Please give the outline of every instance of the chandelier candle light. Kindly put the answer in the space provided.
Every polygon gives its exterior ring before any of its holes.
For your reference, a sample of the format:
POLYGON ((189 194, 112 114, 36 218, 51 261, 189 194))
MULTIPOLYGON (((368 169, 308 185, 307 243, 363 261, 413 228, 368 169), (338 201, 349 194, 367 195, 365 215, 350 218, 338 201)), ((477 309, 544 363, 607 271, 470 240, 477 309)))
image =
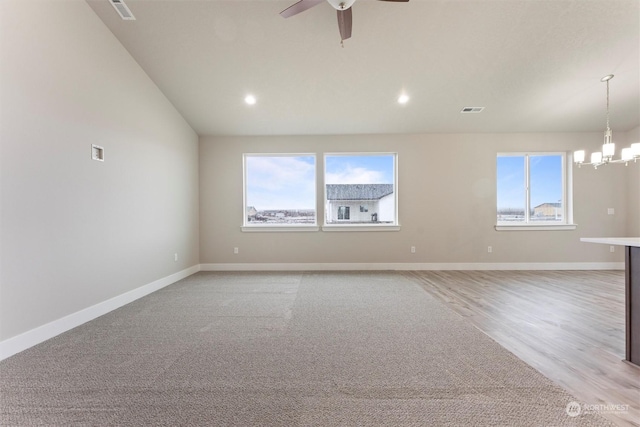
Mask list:
POLYGON ((583 164, 592 165, 597 169, 598 166, 611 163, 623 163, 627 165, 629 161, 636 162, 640 157, 640 143, 634 143, 629 147, 621 149, 621 159, 613 160, 615 152, 615 145, 612 141, 612 132, 609 123, 609 81, 614 77, 613 73, 602 78, 601 81, 606 83, 607 87, 606 110, 606 129, 604 133, 604 143, 602 146, 602 151, 591 153, 590 163, 584 163, 585 157, 585 150, 575 151, 573 155, 574 161, 579 167, 583 164))

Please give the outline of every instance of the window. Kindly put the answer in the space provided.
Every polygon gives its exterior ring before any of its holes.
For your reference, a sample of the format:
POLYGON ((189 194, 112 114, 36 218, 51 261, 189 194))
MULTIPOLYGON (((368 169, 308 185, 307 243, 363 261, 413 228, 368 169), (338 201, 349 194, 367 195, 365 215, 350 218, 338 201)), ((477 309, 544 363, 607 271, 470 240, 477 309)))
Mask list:
POLYGON ((560 225, 571 224, 570 211, 570 200, 568 196, 566 157, 565 153, 499 153, 497 157, 497 225, 510 226, 560 225))
POLYGON ((350 218, 350 207, 348 206, 339 206, 338 209, 338 220, 349 220, 350 218))
POLYGON ((244 211, 243 230, 260 228, 279 227, 300 227, 316 225, 316 160, 314 154, 244 154, 244 211))
POLYGON ((351 226, 362 229, 370 229, 366 226, 393 229, 397 229, 397 170, 397 155, 393 153, 342 153, 338 154, 326 154, 324 158, 325 208, 325 230, 330 229, 332 224, 340 227, 351 226))

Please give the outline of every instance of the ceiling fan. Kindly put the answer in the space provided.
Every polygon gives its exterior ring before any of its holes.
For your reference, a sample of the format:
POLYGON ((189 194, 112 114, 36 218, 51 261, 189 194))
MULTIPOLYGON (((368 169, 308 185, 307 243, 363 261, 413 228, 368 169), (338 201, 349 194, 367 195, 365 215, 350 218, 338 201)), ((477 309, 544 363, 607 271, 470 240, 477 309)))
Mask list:
MULTIPOLYGON (((337 10, 337 15, 338 23, 341 39, 343 41, 351 37, 352 29, 352 12, 351 8, 356 0, 326 0, 329 3, 337 10)), ((317 5, 325 0, 300 0, 281 12, 280 15, 287 18, 307 10, 317 5)), ((407 2, 410 0, 380 0, 378 1, 401 2, 407 2)))

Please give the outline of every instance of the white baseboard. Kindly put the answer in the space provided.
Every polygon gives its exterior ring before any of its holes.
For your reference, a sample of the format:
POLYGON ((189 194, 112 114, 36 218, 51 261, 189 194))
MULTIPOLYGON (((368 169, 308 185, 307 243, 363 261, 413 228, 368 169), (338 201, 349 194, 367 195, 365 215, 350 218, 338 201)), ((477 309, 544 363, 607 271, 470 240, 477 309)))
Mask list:
POLYGON ((135 289, 56 320, 16 336, 0 342, 0 361, 11 356, 78 326, 116 309, 200 271, 200 266, 196 265, 152 282, 135 289))
POLYGON ((342 271, 385 270, 408 271, 431 270, 624 270, 624 262, 567 262, 563 263, 212 263, 200 265, 200 271, 342 271))

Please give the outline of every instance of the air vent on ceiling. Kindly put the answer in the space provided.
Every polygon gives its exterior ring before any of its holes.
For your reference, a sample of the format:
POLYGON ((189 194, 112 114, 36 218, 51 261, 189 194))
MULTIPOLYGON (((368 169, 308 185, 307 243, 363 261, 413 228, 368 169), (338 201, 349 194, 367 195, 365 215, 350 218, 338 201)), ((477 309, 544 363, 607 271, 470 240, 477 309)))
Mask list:
POLYGON ((110 0, 111 3, 123 20, 135 20, 135 18, 132 13, 127 6, 122 0, 110 0))
POLYGON ((479 113, 483 111, 484 107, 464 107, 461 111, 461 113, 479 113))

